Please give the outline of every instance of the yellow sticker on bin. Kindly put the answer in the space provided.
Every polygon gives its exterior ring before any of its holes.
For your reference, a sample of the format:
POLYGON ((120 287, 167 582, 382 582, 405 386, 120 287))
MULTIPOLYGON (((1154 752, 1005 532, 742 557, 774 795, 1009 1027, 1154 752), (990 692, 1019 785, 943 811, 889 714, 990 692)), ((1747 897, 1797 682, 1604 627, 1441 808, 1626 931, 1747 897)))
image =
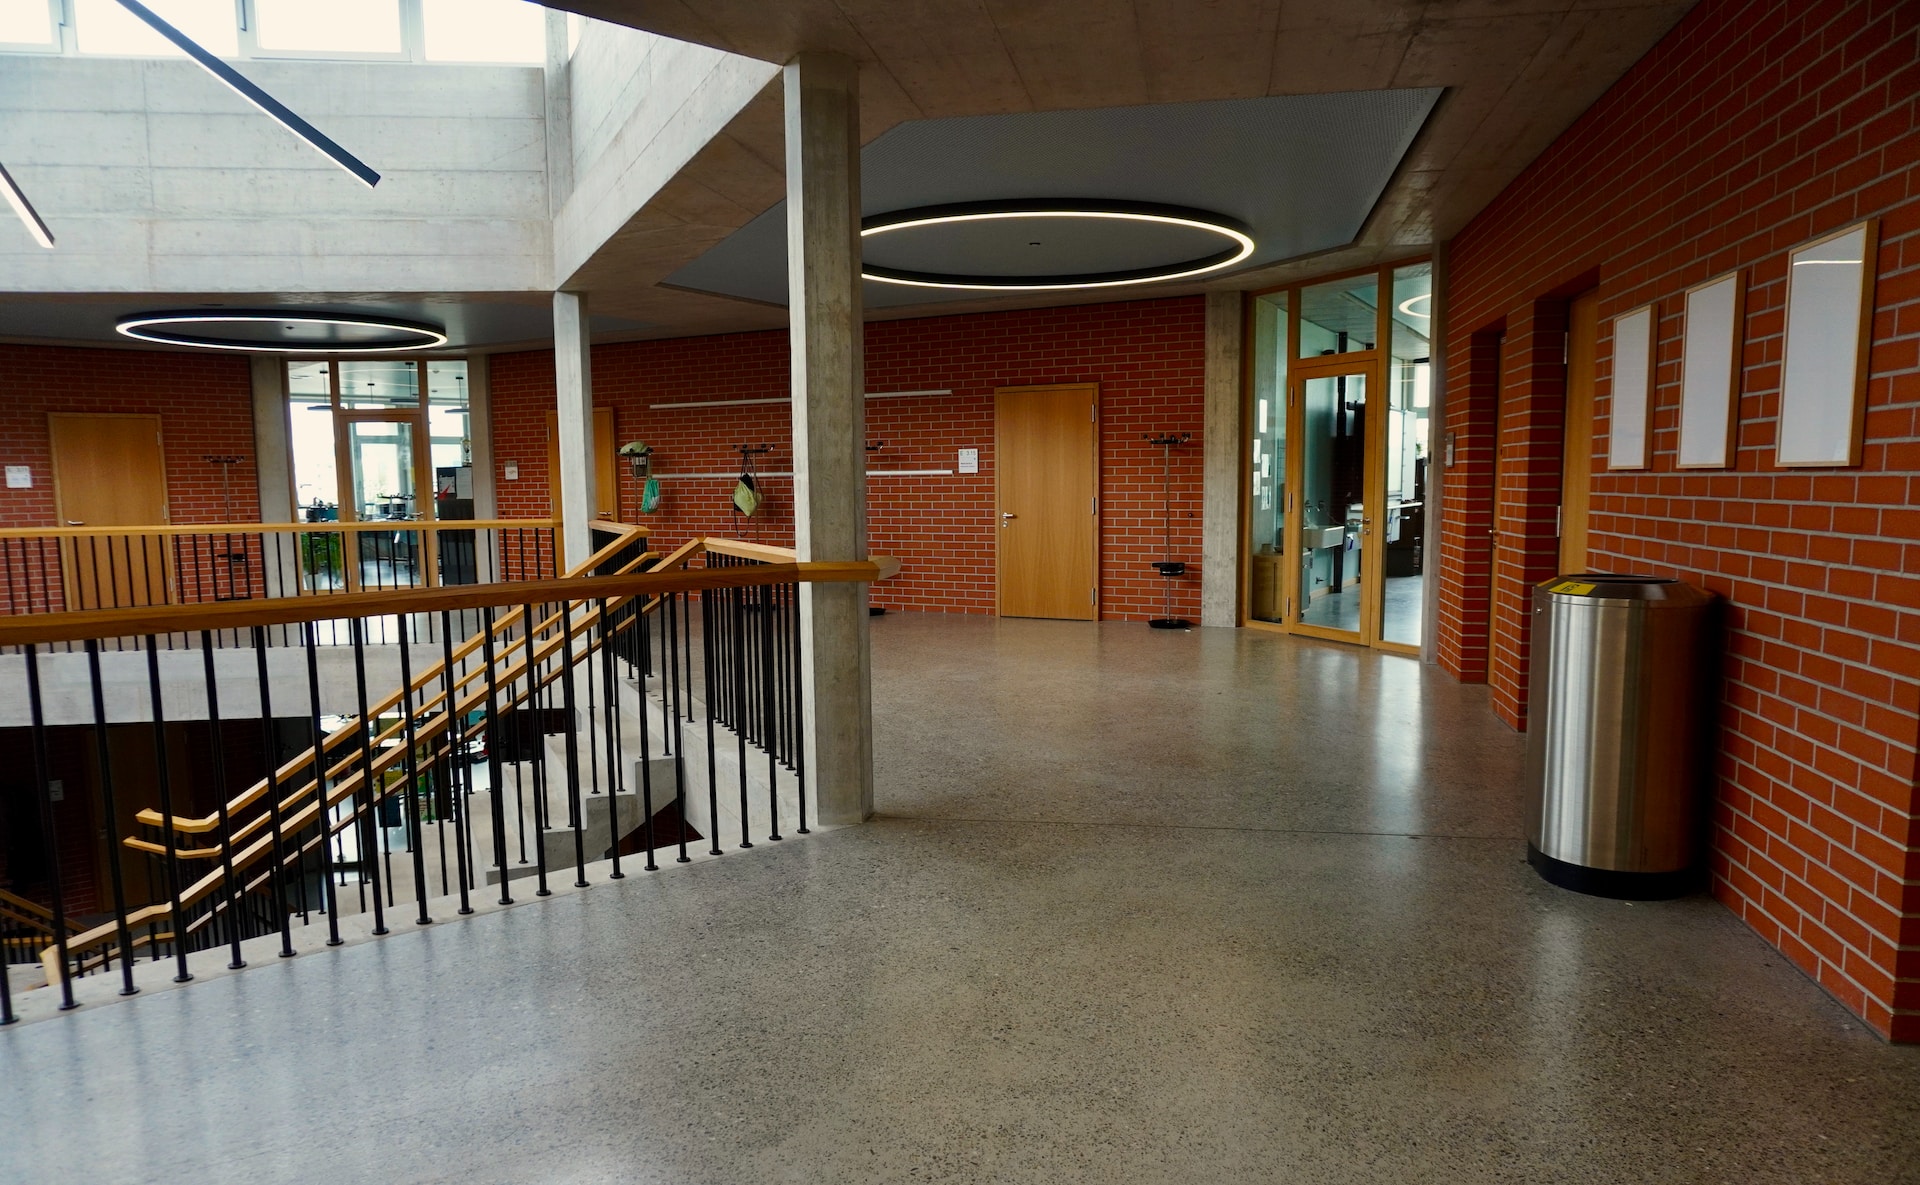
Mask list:
POLYGON ((1553 586, 1550 591, 1557 593, 1563 593, 1571 595, 1582 596, 1589 594, 1596 588, 1596 584, 1573 581, 1563 581, 1553 586))

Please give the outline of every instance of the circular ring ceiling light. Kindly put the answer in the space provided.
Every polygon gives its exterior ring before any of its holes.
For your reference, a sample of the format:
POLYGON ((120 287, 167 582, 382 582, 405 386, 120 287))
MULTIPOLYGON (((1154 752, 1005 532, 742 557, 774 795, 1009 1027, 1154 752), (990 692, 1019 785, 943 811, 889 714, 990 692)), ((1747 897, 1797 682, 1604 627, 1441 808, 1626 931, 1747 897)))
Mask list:
POLYGON ((435 348, 446 344, 449 336, 437 326, 382 317, 268 310, 201 309, 186 311, 156 312, 122 317, 116 324, 117 333, 151 343, 220 350, 286 354, 385 354, 435 348))
POLYGON ((1124 249, 1126 230, 1151 231, 1174 242, 1198 239, 1203 245, 1218 245, 1217 251, 1107 270, 1089 270, 1055 274, 1025 274, 1016 267, 997 273, 962 273, 863 263, 862 277, 884 283, 917 287, 1009 292, 1096 288, 1189 278, 1233 266, 1251 256, 1256 243, 1243 226, 1223 216, 1189 208, 1134 203, 1064 200, 981 203, 914 208, 864 219, 861 238, 870 243, 883 236, 950 228, 974 231, 992 227, 1002 228, 1013 238, 1023 239, 1035 225, 1071 227, 1081 238, 1083 250, 1089 236, 1101 237, 1124 249))

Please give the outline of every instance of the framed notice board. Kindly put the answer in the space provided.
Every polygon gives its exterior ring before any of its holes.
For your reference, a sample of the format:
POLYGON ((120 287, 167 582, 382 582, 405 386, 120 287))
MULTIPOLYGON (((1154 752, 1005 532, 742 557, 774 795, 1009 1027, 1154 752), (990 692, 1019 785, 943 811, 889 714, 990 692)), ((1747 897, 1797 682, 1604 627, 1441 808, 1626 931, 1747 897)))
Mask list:
POLYGON ((1858 466, 1861 462, 1877 250, 1877 224, 1869 220, 1815 240, 1790 252, 1782 384, 1774 461, 1780 466, 1858 466))

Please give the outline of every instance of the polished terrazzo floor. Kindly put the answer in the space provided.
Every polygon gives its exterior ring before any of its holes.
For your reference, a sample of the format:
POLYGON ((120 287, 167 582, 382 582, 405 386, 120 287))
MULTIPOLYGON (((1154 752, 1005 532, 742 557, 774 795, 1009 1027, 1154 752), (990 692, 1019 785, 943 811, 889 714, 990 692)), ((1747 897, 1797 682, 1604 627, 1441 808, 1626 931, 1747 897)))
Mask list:
POLYGON ((1710 900, 1631 905, 1571 895, 1542 884, 1522 862, 1520 740, 1491 719, 1483 695, 1404 659, 1243 631, 1151 632, 1142 627, 890 615, 875 622, 878 821, 515 908, 0 1032, 0 1181, 393 1182, 1920 1182, 1920 1049, 1886 1047, 1710 900))

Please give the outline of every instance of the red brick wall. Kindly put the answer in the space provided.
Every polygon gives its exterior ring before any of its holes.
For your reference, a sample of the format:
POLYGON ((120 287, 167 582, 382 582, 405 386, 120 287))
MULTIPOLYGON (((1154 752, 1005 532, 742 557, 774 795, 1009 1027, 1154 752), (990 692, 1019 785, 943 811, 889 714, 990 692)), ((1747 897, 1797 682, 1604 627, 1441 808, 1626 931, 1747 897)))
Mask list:
MULTIPOLYGON (((1147 433, 1191 432, 1194 442, 1174 455, 1175 557, 1189 562, 1189 575, 1176 582, 1175 613, 1198 616, 1204 303, 1199 297, 873 323, 866 326, 866 379, 870 392, 951 389, 947 396, 868 400, 866 438, 885 445, 869 462, 872 469, 956 469, 956 449, 980 449, 980 473, 973 475, 872 477, 868 483, 872 551, 901 558, 902 573, 874 590, 874 603, 898 609, 991 613, 994 605, 994 388, 1014 385, 1097 382, 1101 385, 1103 617, 1138 620, 1163 615, 1161 579, 1146 566, 1161 556, 1161 456, 1140 438, 1147 433)), ((782 397, 789 389, 787 336, 778 331, 597 347, 592 358, 596 404, 613 407, 620 441, 644 439, 657 449, 665 501, 657 515, 639 515, 637 482, 622 476, 621 515, 654 528, 657 546, 670 547, 695 534, 739 535, 788 546, 792 541, 791 480, 773 477, 762 484, 768 502, 756 518, 736 523, 727 509, 733 478, 675 479, 673 473, 735 473, 741 444, 775 446, 757 465, 768 472, 791 472, 790 412, 782 405, 653 411, 652 403, 782 397)), ((491 370, 496 467, 516 461, 520 479, 498 483, 501 516, 545 515, 549 508, 545 416, 555 397, 550 353, 495 356, 491 370)))
POLYGON ((28 490, 0 489, 0 527, 53 525, 55 515, 47 416, 48 412, 157 414, 161 417, 171 517, 178 524, 257 520, 259 508, 252 419, 250 365, 245 358, 219 354, 0 345, 0 464, 30 466, 35 484, 28 490), (241 456, 241 463, 231 466, 232 516, 226 513, 220 468, 204 459, 216 455, 241 456))
POLYGON ((1602 317, 1591 523, 1591 567, 1683 577, 1728 598, 1731 628, 1714 797, 1712 865, 1715 895, 1881 1033, 1920 1040, 1920 856, 1915 849, 1914 788, 1920 681, 1920 407, 1920 60, 1920 6, 1886 0, 1705 0, 1452 242, 1448 267, 1449 431, 1456 436, 1442 555, 1441 661, 1464 678, 1489 678, 1502 717, 1525 724, 1526 583, 1548 569, 1558 483, 1561 382, 1557 333, 1570 288, 1598 275, 1602 317), (1772 465, 1788 248, 1869 216, 1882 219, 1864 463, 1859 469, 1781 471, 1772 465), (1727 472, 1676 472, 1681 310, 1686 287, 1735 268, 1748 268, 1736 464, 1727 472), (1612 317, 1651 300, 1658 309, 1650 468, 1638 474, 1605 471, 1612 317), (1485 572, 1472 547, 1473 521, 1497 443, 1502 467, 1500 562, 1490 609, 1479 599, 1485 572), (1508 336, 1504 375, 1488 342, 1502 328, 1508 336))
MULTIPOLYGON (((257 520, 259 507, 252 419, 250 365, 244 358, 210 354, 0 345, 0 465, 27 465, 34 483, 30 489, 0 489, 0 527, 50 526, 56 522, 48 412, 159 414, 171 519, 176 524, 257 520), (207 456, 239 456, 241 461, 230 466, 231 516, 222 493, 222 467, 208 462, 207 456)), ((0 613, 63 608, 58 554, 44 541, 9 541, 0 556, 0 613)), ((176 590, 184 600, 210 599, 232 592, 232 568, 213 564, 211 547, 184 539, 173 541, 176 590)), ((257 562, 246 570, 253 575, 255 596, 260 593, 257 562)))

